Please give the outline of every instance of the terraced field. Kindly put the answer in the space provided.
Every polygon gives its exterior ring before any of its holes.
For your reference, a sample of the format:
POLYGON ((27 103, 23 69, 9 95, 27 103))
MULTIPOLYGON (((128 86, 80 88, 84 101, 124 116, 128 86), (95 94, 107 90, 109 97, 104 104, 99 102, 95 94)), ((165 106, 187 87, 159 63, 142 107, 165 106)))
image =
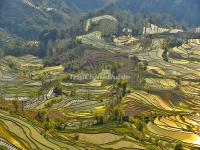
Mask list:
POLYGON ((178 47, 174 47, 171 51, 170 50, 171 56, 177 55, 183 59, 186 60, 190 59, 188 60, 198 61, 199 59, 200 52, 199 54, 200 40, 198 39, 189 39, 187 42, 182 45, 178 47))
POLYGON ((10 64, 14 65, 11 67, 16 68, 15 70, 21 71, 27 69, 31 69, 32 71, 41 69, 42 68, 43 68, 42 60, 37 57, 31 55, 27 55, 22 57, 16 58, 18 57, 8 56, 5 57, 1 60, 1 64, 6 66, 8 70, 9 66, 9 64, 10 64))
POLYGON ((143 91, 133 91, 132 93, 123 98, 123 106, 125 109, 127 114, 131 115, 136 114, 142 110, 152 110, 169 111, 181 111, 170 103, 164 100, 160 97, 156 95, 150 94, 143 91))
POLYGON ((98 134, 79 134, 80 141, 86 142, 92 144, 99 145, 100 148, 104 148, 119 149, 127 149, 125 148, 132 149, 136 149, 140 150, 145 149, 143 146, 139 145, 135 139, 128 136, 125 139, 123 136, 117 135, 110 133, 100 133, 98 134))
POLYGON ((102 33, 99 31, 95 31, 95 32, 80 36, 77 37, 78 40, 81 40, 81 43, 88 45, 91 45, 99 49, 104 49, 112 53, 123 53, 130 54, 138 52, 140 50, 141 50, 140 44, 137 44, 131 47, 125 46, 127 47, 122 47, 114 45, 113 43, 109 43, 104 40, 105 39, 99 38, 99 35, 102 33))
MULTIPOLYGON (((194 62, 187 58, 178 60, 171 57, 169 57, 169 62, 165 62, 162 57, 163 51, 160 47, 159 40, 155 44, 156 49, 140 53, 130 53, 130 57, 136 55, 139 59, 148 61, 147 72, 153 75, 145 78, 144 87, 144 91, 131 89, 130 93, 123 97, 122 104, 127 116, 134 116, 138 114, 142 111, 152 111, 169 114, 174 113, 178 116, 168 115, 162 115, 157 117, 154 121, 150 121, 147 125, 147 135, 155 137, 159 136, 161 140, 166 142, 166 139, 172 138, 173 142, 181 141, 190 146, 200 147, 199 126, 200 118, 197 113, 195 116, 189 115, 180 115, 183 113, 199 112, 200 100, 199 101, 200 95, 199 96, 200 87, 198 82, 195 81, 199 79, 200 73, 198 69, 200 67, 198 62, 194 62), (182 99, 178 105, 175 105, 171 100, 150 92, 148 91, 173 91, 179 89, 184 95, 193 98, 187 99, 182 99)), ((145 149, 137 140, 133 140, 119 135, 114 135, 110 133, 101 133, 92 135, 87 133, 79 133, 79 141, 74 145, 75 140, 71 134, 60 133, 56 133, 45 138, 40 134, 42 129, 33 127, 28 123, 13 117, 2 114, 0 116, 0 127, 3 132, 1 137, 12 146, 13 145, 21 149, 28 149, 32 148, 39 149, 85 149, 86 145, 89 145, 94 148, 133 149, 145 149)), ((102 80, 94 80, 85 84, 65 83, 61 83, 63 91, 67 93, 74 90, 76 96, 70 96, 64 95, 61 100, 52 104, 51 109, 58 110, 62 112, 69 119, 67 129, 76 129, 80 128, 81 124, 80 120, 85 120, 86 124, 91 125, 95 123, 94 113, 103 114, 107 105, 112 98, 107 96, 111 93, 112 87, 106 86, 102 86, 102 80)), ((22 98, 36 95, 41 86, 41 83, 35 80, 23 80, 16 77, 17 74, 10 74, 8 70, 7 72, 1 80, 1 85, 3 87, 3 92, 7 96, 7 100, 15 94, 22 98)), ((48 103, 52 101, 53 87, 47 91, 47 97, 35 99, 24 107, 27 109, 44 109, 48 103)), ((45 72, 58 72, 58 75, 64 71, 62 65, 50 68, 44 68, 34 72, 36 76, 45 72)), ((189 44, 182 46, 184 53, 188 54, 185 50, 189 51, 190 48, 194 51, 198 49, 198 40, 189 40, 189 44)), ((26 57, 20 60, 22 64, 27 61, 26 57)), ((119 47, 116 50, 121 52, 123 48, 119 47)), ((111 48, 110 49, 114 54, 116 49, 111 48)), ((56 78, 55 73, 53 76, 56 78)), ((93 36, 91 39, 94 40, 93 36)))
POLYGON ((132 36, 121 36, 119 37, 115 37, 113 40, 113 41, 117 46, 126 45, 132 44, 137 41, 138 41, 138 39, 132 36))
MULTIPOLYGON (((145 59, 149 61, 148 72, 155 75, 157 75, 161 78, 146 78, 146 86, 154 90, 166 90, 175 92, 173 90, 178 88, 187 99, 182 99, 177 108, 176 113, 180 108, 181 112, 187 112, 188 114, 184 114, 180 115, 172 116, 165 115, 157 117, 153 122, 149 122, 147 125, 148 130, 155 136, 159 136, 164 139, 167 138, 171 138, 177 141, 181 141, 191 146, 200 147, 199 126, 199 122, 194 119, 198 118, 198 113, 194 115, 190 114, 193 112, 199 112, 199 99, 200 101, 199 92, 200 88, 198 83, 200 74, 199 70, 200 66, 198 59, 200 58, 198 53, 200 48, 199 39, 192 39, 185 43, 180 47, 176 47, 169 51, 169 59, 168 63, 162 60, 162 49, 153 50, 150 52, 138 55, 141 59, 145 59), (175 58, 176 56, 180 56, 179 59, 175 58)), ((174 109, 176 107, 170 106, 174 109)), ((151 98, 148 96, 149 100, 151 98)), ((163 108, 167 108, 166 106, 163 108)))
POLYGON ((27 80, 19 79, 17 75, 15 74, 5 73, 7 74, 4 74, 3 78, 0 79, 0 83, 2 95, 6 100, 11 100, 15 98, 18 98, 19 100, 24 98, 25 99, 30 99, 30 97, 34 97, 37 96, 38 91, 41 84, 40 82, 36 82, 29 80, 27 80))
MULTIPOLYGON (((155 49, 157 50, 152 50, 152 51, 136 55, 142 60, 146 60, 149 62, 149 66, 158 68, 163 71, 165 72, 163 76, 163 77, 168 78, 178 78, 184 80, 198 80, 200 75, 200 69, 199 71, 200 65, 198 62, 194 61, 182 62, 178 62, 175 60, 171 58, 169 58, 169 62, 163 61, 162 55, 163 51, 162 49, 155 49)), ((184 45, 186 49, 187 48, 188 48, 192 50, 194 49, 198 49, 199 47, 198 45, 194 45, 190 47, 188 46, 190 45, 184 45)))
POLYGON ((141 60, 148 61, 147 72, 153 75, 145 78, 145 84, 144 89, 146 92, 143 91, 133 90, 122 100, 125 111, 128 116, 132 116, 136 115, 142 111, 158 112, 162 114, 180 114, 175 116, 171 115, 161 115, 153 121, 151 121, 147 124, 147 128, 150 133, 146 132, 152 136, 158 137, 164 141, 169 141, 170 137, 176 144, 179 140, 183 142, 190 147, 191 146, 200 147, 199 126, 199 111, 200 97, 199 93, 200 89, 199 83, 200 73, 199 52, 200 46, 199 39, 189 39, 188 42, 179 47, 176 47, 169 51, 168 57, 169 61, 168 62, 164 61, 162 56, 163 50, 161 47, 161 40, 158 39, 156 48, 147 52, 143 52, 138 54, 130 54, 130 58, 135 55, 141 60), (174 97, 173 100, 168 97, 164 97, 169 93, 175 93, 178 91, 184 97, 180 98, 177 98, 177 102, 174 97), (151 93, 150 91, 162 91, 167 94, 159 96, 154 92, 151 93), (177 59, 174 53, 175 53, 182 57, 177 59), (192 115, 195 111, 198 114, 192 115))
POLYGON ((49 91, 48 92, 45 97, 41 98, 38 99, 37 97, 36 100, 35 100, 32 102, 27 103, 24 107, 28 109, 32 109, 44 103, 46 102, 44 101, 46 101, 51 98, 51 97, 53 94, 53 89, 52 89, 49 91))
POLYGON ((151 87, 151 89, 167 90, 172 90, 177 87, 177 84, 174 80, 170 79, 153 78, 145 78, 146 85, 147 87, 151 87))
MULTIPOLYGON (((62 101, 58 103, 53 106, 55 108, 62 108, 67 109, 70 113, 70 111, 75 112, 89 112, 96 108, 96 107, 105 106, 109 101, 109 99, 105 96, 108 95, 110 92, 111 91, 105 88, 107 87, 102 87, 98 85, 100 84, 91 84, 91 82, 87 83, 89 84, 62 84, 66 90, 71 88, 72 87, 76 89, 75 94, 76 92, 76 96, 72 97, 64 97, 62 101)), ((92 82, 94 82, 93 80, 92 82)))
POLYGON ((179 140, 188 144, 192 144, 198 146, 196 147, 200 147, 199 127, 199 122, 196 122, 198 121, 194 119, 198 116, 192 116, 188 115, 184 116, 176 115, 178 116, 166 116, 158 117, 153 121, 155 122, 149 122, 147 126, 150 132, 151 132, 158 135, 170 138, 172 138, 175 140, 179 140))
MULTIPOLYGON (((200 76, 200 39, 190 39, 180 46, 169 49, 166 55, 168 61, 163 59, 164 50, 162 46, 163 39, 159 38, 153 38, 151 43, 146 49, 142 47, 143 41, 146 37, 142 37, 135 38, 131 36, 122 36, 117 38, 112 41, 102 37, 100 30, 76 37, 77 43, 87 44, 91 50, 84 50, 83 57, 68 61, 58 66, 44 67, 41 59, 29 55, 17 58, 8 56, 0 60, 0 71, 4 73, 1 74, 0 83, 1 92, 0 98, 11 103, 16 107, 15 112, 12 110, 8 113, 0 111, 0 145, 5 146, 11 149, 20 149, 63 150, 68 149, 72 150, 99 149, 147 149, 146 145, 152 145, 159 149, 163 149, 168 144, 170 149, 178 142, 183 142, 187 148, 196 147, 200 148, 200 117, 199 113, 200 101, 200 86, 199 82, 200 76), (124 73, 135 79, 132 84, 127 80, 114 81, 113 79, 88 79, 84 81, 80 80, 63 78, 68 75, 73 77, 90 74, 92 72, 100 76, 101 75, 113 76, 115 74, 120 75, 124 73), (66 68, 67 62, 78 65, 79 69, 73 73, 67 74, 66 68), (14 100, 25 101, 24 110, 17 111, 18 107, 14 100), (18 117, 21 112, 25 117, 18 117), (103 70, 99 74, 100 68, 103 70), (51 84, 56 80, 56 84, 51 84), (112 126, 107 127, 108 124, 112 126)), ((150 29, 145 29, 150 34, 168 32, 174 33, 183 31, 175 30, 171 30, 151 25, 150 29)), ((111 16, 100 16, 87 21, 86 29, 88 31, 92 23, 97 24, 103 19, 107 19, 116 22, 118 21, 111 16)))
POLYGON ((2 138, 1 145, 6 145, 14 150, 15 149, 39 149, 43 150, 47 149, 60 150, 58 149, 65 150, 69 149, 72 150, 83 150, 87 148, 94 149, 103 149, 107 148, 120 149, 128 148, 133 149, 145 149, 140 142, 133 138, 128 136, 124 137, 123 135, 116 135, 112 133, 91 133, 93 134, 87 133, 77 133, 71 132, 73 133, 66 132, 54 133, 56 132, 49 134, 46 138, 40 134, 43 130, 32 125, 31 125, 23 119, 19 119, 15 117, 8 116, 8 114, 4 112, 0 112, 0 123, 1 133, 0 137, 2 138), (78 141, 73 138, 77 135, 79 136, 78 141), (15 147, 11 146, 15 144, 15 147), (9 144, 5 143, 10 143, 10 146, 9 144), (3 140, 5 139, 6 141, 3 140))
MULTIPOLYGON (((13 150, 14 150, 14 146, 10 146, 14 144, 17 149, 33 149, 50 150, 48 149, 57 150, 68 150, 66 149, 75 150, 83 150, 87 148, 113 147, 112 142, 114 142, 118 143, 119 140, 123 138, 123 136, 120 136, 107 133, 103 134, 80 134, 79 137, 79 141, 74 140, 74 132, 73 134, 65 133, 56 133, 49 135, 46 138, 40 134, 43 131, 39 128, 35 127, 27 122, 23 121, 23 119, 19 119, 15 117, 8 116, 8 114, 1 111, 0 116, 0 123, 1 133, 0 137, 6 140, 6 142, 0 142, 1 143, 3 143, 0 145, 8 145, 7 142, 12 144, 8 147, 13 147, 13 150), (97 138, 100 143, 91 142, 96 140, 97 138)), ((135 144, 129 144, 128 147, 133 147, 133 146, 142 148, 142 147, 135 144)), ((119 143, 117 147, 124 147, 124 145, 119 143)), ((125 140, 124 142, 129 142, 125 140)))
POLYGON ((61 149, 61 147, 57 145, 50 142, 41 135, 40 134, 37 129, 27 123, 13 117, 8 116, 5 114, 1 113, 0 115, 1 129, 5 131, 1 132, 8 135, 3 135, 1 134, 2 137, 0 138, 4 138, 10 142, 8 143, 10 143, 21 149, 28 149, 32 148, 41 149, 61 149))

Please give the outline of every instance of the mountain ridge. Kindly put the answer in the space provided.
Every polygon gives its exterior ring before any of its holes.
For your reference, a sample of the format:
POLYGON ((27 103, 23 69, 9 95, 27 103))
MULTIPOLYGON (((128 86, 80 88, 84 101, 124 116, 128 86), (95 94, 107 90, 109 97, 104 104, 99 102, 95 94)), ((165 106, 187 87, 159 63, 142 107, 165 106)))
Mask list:
POLYGON ((86 16, 89 14, 93 14, 93 16, 100 15, 105 15, 107 14, 112 15, 117 12, 122 18, 128 17, 126 23, 132 22, 132 24, 138 24, 134 20, 135 15, 141 21, 137 27, 140 26, 145 18, 149 18, 153 23, 164 27, 168 25, 168 27, 172 25, 178 24, 181 26, 185 26, 196 27, 200 25, 200 19, 198 15, 200 11, 200 2, 197 0, 190 0, 192 1, 184 0, 126 0, 125 2, 121 0, 58 0, 2 0, 0 2, 0 26, 2 29, 9 30, 10 34, 14 34, 30 39, 36 39, 42 30, 49 28, 65 29, 75 24, 79 24, 80 19, 84 16, 86 16))

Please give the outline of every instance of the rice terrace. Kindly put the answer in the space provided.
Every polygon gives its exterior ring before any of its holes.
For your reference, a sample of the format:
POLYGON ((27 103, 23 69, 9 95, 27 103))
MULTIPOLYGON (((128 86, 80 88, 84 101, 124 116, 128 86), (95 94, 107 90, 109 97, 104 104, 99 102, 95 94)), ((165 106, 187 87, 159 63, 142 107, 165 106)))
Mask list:
POLYGON ((194 0, 71 0, 0 0, 0 150, 200 150, 200 17, 200 0, 194 0))

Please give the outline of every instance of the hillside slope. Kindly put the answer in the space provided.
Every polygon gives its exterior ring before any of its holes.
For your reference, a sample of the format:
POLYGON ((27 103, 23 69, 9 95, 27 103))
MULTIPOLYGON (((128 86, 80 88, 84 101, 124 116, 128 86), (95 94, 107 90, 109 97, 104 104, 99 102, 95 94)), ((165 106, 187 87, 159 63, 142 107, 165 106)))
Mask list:
POLYGON ((10 32, 28 38, 36 38, 41 30, 45 28, 65 28, 79 21, 80 17, 84 14, 91 11, 104 6, 102 3, 106 4, 109 3, 104 0, 87 0, 83 2, 82 0, 14 0, 16 1, 10 0, 1 0, 0 9, 0 27, 5 28, 9 28, 10 32))
POLYGON ((162 25, 164 25, 167 23, 167 19, 169 18, 174 20, 180 23, 192 26, 196 26, 200 25, 200 20, 199 16, 200 12, 200 1, 198 0, 147 0, 125 0, 127 1, 121 0, 117 0, 116 2, 110 5, 104 9, 104 11, 119 12, 127 11, 130 14, 134 13, 133 14, 141 16, 151 17, 152 20, 156 20, 158 22, 162 25))

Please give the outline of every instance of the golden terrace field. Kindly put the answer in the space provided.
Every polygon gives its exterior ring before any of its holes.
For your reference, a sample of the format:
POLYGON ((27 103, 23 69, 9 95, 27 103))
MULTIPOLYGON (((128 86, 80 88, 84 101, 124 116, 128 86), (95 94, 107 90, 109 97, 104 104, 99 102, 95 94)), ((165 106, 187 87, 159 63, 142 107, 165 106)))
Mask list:
POLYGON ((40 47, 37 52, 47 49, 45 57, 41 58, 30 55, 20 57, 6 56, 0 59, 0 138, 0 150, 3 146, 9 148, 27 150, 31 149, 44 150, 106 150, 114 149, 127 150, 131 149, 144 150, 194 150, 200 148, 200 82, 200 52, 200 39, 189 38, 190 33, 186 36, 184 31, 177 29, 169 29, 156 26, 152 24, 148 30, 151 35, 146 35, 147 33, 137 36, 133 36, 132 33, 137 31, 125 27, 118 31, 122 24, 112 16, 108 15, 94 17, 83 22, 84 30, 77 34, 80 31, 75 28, 65 32, 74 32, 73 37, 66 35, 62 35, 62 39, 52 39, 45 44, 44 38, 52 38, 53 30, 49 33, 44 32, 39 42, 28 42, 29 46, 33 46, 40 47), (112 22, 112 28, 106 28, 108 24, 112 22), (113 28, 110 34, 104 34, 113 28), (174 43, 181 38, 181 43, 174 43))
MULTIPOLYGON (((167 143, 171 137, 173 143, 180 141, 184 143, 187 147, 194 146, 199 147, 199 130, 198 113, 189 116, 192 111, 198 112, 199 100, 199 85, 197 81, 199 73, 197 69, 198 63, 191 64, 191 59, 179 60, 169 57, 169 62, 162 61, 162 49, 156 49, 148 52, 137 54, 140 59, 147 59, 149 63, 146 69, 147 77, 141 78, 141 85, 136 89, 129 86, 129 90, 122 99, 120 103, 121 107, 114 108, 114 111, 119 111, 118 113, 122 115, 131 117, 140 115, 141 112, 149 112, 153 113, 153 118, 144 113, 144 117, 149 118, 148 122, 137 119, 132 120, 122 129, 118 129, 118 125, 106 128, 96 127, 92 126, 102 121, 106 120, 106 115, 111 108, 110 103, 115 100, 115 94, 112 90, 116 88, 116 84, 110 84, 102 80, 91 80, 81 83, 73 81, 69 81, 68 77, 64 72, 64 66, 42 67, 38 68, 31 72, 33 77, 27 76, 25 81, 21 77, 29 73, 25 70, 29 67, 26 62, 35 59, 36 66, 40 64, 40 60, 27 56, 18 60, 11 57, 5 58, 16 62, 16 66, 22 66, 23 70, 15 70, 20 80, 8 73, 10 68, 4 63, 4 67, 8 69, 7 72, 1 80, 5 83, 3 89, 5 94, 5 99, 12 100, 13 95, 18 96, 18 100, 24 94, 27 98, 32 97, 31 101, 27 102, 24 107, 25 110, 34 109, 32 116, 27 114, 24 116, 32 122, 32 118, 36 118, 39 120, 32 125, 25 119, 13 117, 3 111, 0 116, 0 127, 2 131, 1 138, 5 139, 9 144, 13 145, 17 148, 26 149, 34 148, 39 149, 71 149, 100 148, 104 149, 109 148, 117 149, 130 148, 145 149, 146 145, 138 140, 138 138, 149 142, 149 137, 152 137, 150 143, 156 143, 159 136, 159 146, 169 145, 167 143), (51 121, 46 123, 37 118, 41 110, 47 111, 46 117, 51 121), (62 89, 62 95, 56 96, 53 89, 59 85, 62 89), (18 83, 19 86, 14 88, 12 85, 18 83), (59 130, 54 130, 59 124, 59 130), (43 83, 46 79, 50 83, 43 83), (61 131, 59 131, 62 126, 65 127, 61 131), (63 123, 62 119, 68 119, 63 123), (114 129, 117 132, 109 132, 114 129), (177 94, 177 98, 172 94, 177 94), (40 94, 38 99, 36 95, 40 94), (125 132, 129 134, 124 136, 125 132), (186 97, 194 97, 189 99, 186 97)), ((193 43, 193 49, 199 45, 193 43)), ((14 102, 12 111, 16 109, 14 102)), ((81 71, 80 75, 85 74, 81 71)))

